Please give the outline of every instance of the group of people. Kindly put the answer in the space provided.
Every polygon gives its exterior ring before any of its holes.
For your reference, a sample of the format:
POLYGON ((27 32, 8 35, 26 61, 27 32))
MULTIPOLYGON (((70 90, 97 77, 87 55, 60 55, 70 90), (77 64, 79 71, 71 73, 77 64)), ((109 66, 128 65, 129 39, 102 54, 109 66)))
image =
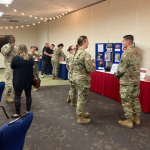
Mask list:
MULTIPOLYGON (((48 68, 47 72, 50 76, 49 72, 51 63, 50 65, 49 59, 52 63, 53 69, 53 79, 58 79, 58 74, 60 57, 63 56, 66 61, 66 66, 68 70, 68 78, 70 82, 70 90, 68 96, 67 103, 70 103, 71 106, 76 106, 77 120, 78 124, 89 123, 92 121, 87 118, 90 114, 84 111, 84 107, 87 101, 90 89, 90 72, 96 71, 96 65, 91 59, 91 55, 84 50, 87 49, 89 44, 87 36, 80 36, 77 40, 77 45, 75 46, 73 45, 68 48, 69 55, 67 57, 62 50, 64 46, 61 42, 54 50, 55 44, 45 45, 45 48, 43 49, 43 53, 46 57, 43 56, 43 65, 41 75, 43 77, 44 69, 48 68), (78 96, 76 101, 76 93, 78 96)), ((38 65, 37 67, 38 59, 38 55, 35 54, 35 46, 31 47, 31 51, 29 55, 26 45, 19 45, 18 48, 15 45, 15 38, 11 36, 8 43, 2 47, 2 53, 5 58, 5 68, 6 86, 5 90, 6 94, 6 99, 8 102, 12 102, 12 99, 10 98, 12 77, 13 79, 13 83, 15 98, 16 113, 11 117, 16 118, 20 115, 20 102, 22 91, 25 90, 27 106, 26 108, 26 112, 30 111, 31 107, 32 98, 31 97, 31 89, 33 81, 33 73, 38 76, 38 65)), ((140 125, 140 120, 141 108, 138 97, 139 95, 140 71, 140 66, 142 59, 140 52, 133 46, 133 42, 134 38, 132 35, 125 35, 123 39, 122 43, 125 50, 122 56, 117 70, 114 75, 116 78, 120 80, 120 94, 126 118, 126 120, 119 120, 119 125, 125 126, 129 128, 133 128, 133 121, 136 125, 140 125)))

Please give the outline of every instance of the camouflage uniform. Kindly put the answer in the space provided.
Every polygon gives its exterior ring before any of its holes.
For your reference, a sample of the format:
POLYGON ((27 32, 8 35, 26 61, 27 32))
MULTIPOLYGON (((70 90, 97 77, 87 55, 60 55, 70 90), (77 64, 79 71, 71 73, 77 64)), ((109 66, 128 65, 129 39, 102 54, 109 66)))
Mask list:
POLYGON ((16 54, 18 49, 17 46, 14 46, 14 48, 11 48, 10 43, 6 44, 1 48, 1 51, 4 57, 4 63, 5 73, 4 71, 6 80, 5 92, 6 94, 10 94, 12 89, 13 72, 13 71, 10 66, 11 64, 12 59, 16 54))
POLYGON ((73 69, 72 58, 74 54, 69 54, 66 59, 66 66, 68 70, 68 78, 70 82, 70 90, 68 95, 71 101, 74 102, 75 100, 76 94, 76 90, 74 85, 72 81, 72 75, 73 69))
POLYGON ((92 72, 96 70, 94 66, 93 67, 93 62, 92 62, 90 54, 89 54, 84 50, 79 48, 73 57, 73 66, 72 81, 75 87, 78 94, 77 105, 76 111, 77 115, 81 115, 84 111, 84 107, 87 101, 87 99, 90 89, 90 80, 91 82, 90 72, 92 72))
POLYGON ((39 59, 39 55, 36 53, 32 54, 30 51, 30 54, 33 58, 35 56, 37 60, 38 58, 38 61, 34 61, 33 71, 33 75, 38 77, 39 79, 39 71, 38 67, 39 59))
POLYGON ((53 73, 52 74, 56 76, 58 76, 59 66, 60 65, 59 60, 62 55, 65 59, 66 57, 66 56, 62 50, 58 48, 55 48, 53 52, 54 52, 54 53, 52 57, 52 61, 51 59, 53 68, 53 73))
POLYGON ((117 72, 114 76, 120 80, 120 94, 122 102, 122 105, 124 109, 125 115, 127 119, 132 117, 134 114, 139 115, 141 114, 141 108, 138 97, 140 92, 139 88, 140 78, 140 66, 142 58, 141 54, 140 53, 137 49, 132 46, 130 47, 128 47, 126 51, 122 54, 121 60, 119 64, 117 72))

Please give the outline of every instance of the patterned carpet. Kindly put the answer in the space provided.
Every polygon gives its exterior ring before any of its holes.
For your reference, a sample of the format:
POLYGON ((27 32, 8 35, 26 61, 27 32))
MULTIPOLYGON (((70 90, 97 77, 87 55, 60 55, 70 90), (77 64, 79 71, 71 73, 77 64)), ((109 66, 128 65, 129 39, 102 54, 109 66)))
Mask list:
MULTIPOLYGON (((77 119, 75 111, 75 107, 71 106, 66 101, 69 89, 69 86, 65 85, 63 86, 61 85, 59 86, 41 87, 39 91, 35 92, 33 90, 32 95, 33 101, 32 106, 32 110, 34 115, 34 119, 30 128, 27 134, 25 144, 23 150, 150 150, 150 115, 142 113, 141 120, 142 121, 141 126, 135 126, 134 129, 129 129, 122 127, 117 123, 120 118, 124 118, 121 104, 115 101, 92 92, 90 92, 89 98, 85 110, 89 112, 92 120, 91 124, 83 125, 77 124, 77 119)), ((14 112, 14 104, 9 104, 5 102, 4 95, 1 104, 5 107, 10 117, 14 112)), ((0 109, 0 126, 1 126, 8 121, 0 109)), ((23 92, 24 99, 23 97, 22 102, 22 115, 25 110, 25 97, 23 92)), ((9 119, 10 122, 13 119, 9 119)))

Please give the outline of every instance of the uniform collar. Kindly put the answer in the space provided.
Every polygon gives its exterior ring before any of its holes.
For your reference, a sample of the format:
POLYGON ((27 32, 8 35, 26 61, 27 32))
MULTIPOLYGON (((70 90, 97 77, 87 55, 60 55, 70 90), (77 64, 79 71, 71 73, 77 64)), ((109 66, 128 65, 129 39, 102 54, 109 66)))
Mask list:
POLYGON ((126 49, 133 48, 134 48, 134 46, 130 46, 126 49))

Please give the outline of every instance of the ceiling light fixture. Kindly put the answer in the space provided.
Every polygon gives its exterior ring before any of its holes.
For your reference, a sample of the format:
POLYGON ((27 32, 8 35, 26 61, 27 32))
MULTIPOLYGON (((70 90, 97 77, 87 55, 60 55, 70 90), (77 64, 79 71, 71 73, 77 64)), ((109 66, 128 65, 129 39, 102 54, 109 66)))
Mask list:
POLYGON ((61 14, 64 16, 64 13, 61 14))
POLYGON ((34 18, 37 19, 37 16, 34 18))
POLYGON ((8 29, 8 27, 5 27, 5 29, 8 29))
POLYGON ((9 7, 9 5, 7 4, 4 6, 9 7))
POLYGON ((61 14, 60 17, 62 17, 61 14))
POLYGON ((48 18, 51 20, 52 20, 52 18, 48 18))
POLYGON ((23 28, 25 26, 20 26, 23 28))
POLYGON ((29 27, 29 25, 26 26, 29 27))
POLYGON ((66 13, 67 15, 67 12, 66 13))
POLYGON ((41 23, 39 22, 38 22, 39 24, 41 23))
POLYGON ((45 18, 45 20, 48 20, 48 18, 45 18))
POLYGON ((13 1, 14 0, 0 0, 0 4, 11 4, 13 1))
POLYGON ((35 25, 35 23, 32 24, 35 25))
POLYGON ((22 12, 22 15, 24 15, 24 12, 22 12))
POLYGON ((18 10, 14 9, 14 13, 15 12, 18 10))
POLYGON ((7 19, 2 19, 5 20, 7 19))
POLYGON ((1 12, 0 12, 0 17, 5 13, 1 12))
POLYGON ((31 13, 30 16, 31 17, 32 17, 31 13))
POLYGON ((0 27, 2 30, 3 28, 4 27, 0 27))
POLYGON ((70 12, 70 9, 69 10, 70 12))
POLYGON ((43 20, 43 18, 40 19, 43 20))
POLYGON ((12 29, 14 27, 9 27, 12 29))
POLYGON ((18 26, 15 27, 18 28, 18 26))
POLYGON ((23 20, 26 21, 28 20, 23 20))
POLYGON ((55 16, 53 19, 55 20, 55 16))

